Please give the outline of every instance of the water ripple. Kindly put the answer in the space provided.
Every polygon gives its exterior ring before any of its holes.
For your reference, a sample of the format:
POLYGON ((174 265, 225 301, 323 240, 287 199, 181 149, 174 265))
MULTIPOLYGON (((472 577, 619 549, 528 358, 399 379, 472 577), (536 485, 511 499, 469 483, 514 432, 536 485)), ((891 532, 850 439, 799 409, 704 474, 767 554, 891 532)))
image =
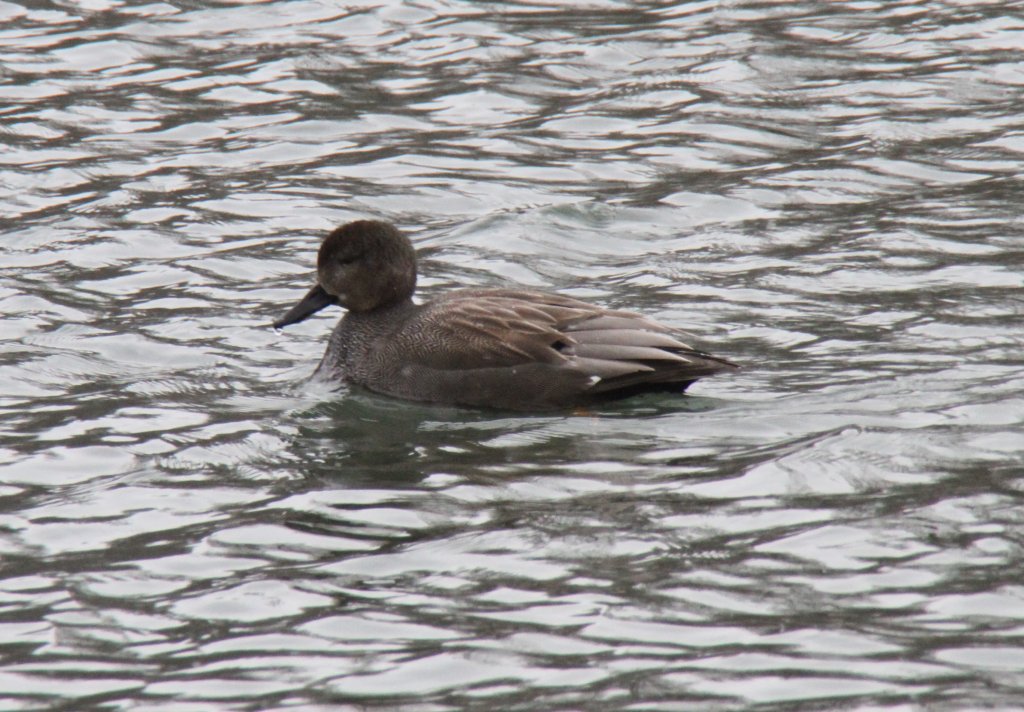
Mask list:
POLYGON ((25 6, 0 2, 0 96, 3 100, 0 398, 0 708, 194 706, 227 709, 354 705, 371 709, 585 709, 885 706, 1014 707, 1021 696, 1021 487, 1020 242, 1022 23, 1004 4, 896 3, 454 3, 442 1, 348 7, 313 1, 207 6, 93 1, 85 5, 25 6), (395 403, 350 387, 308 383, 335 313, 278 333, 267 326, 310 285, 319 235, 339 222, 372 215, 400 223, 420 249, 423 298, 460 285, 526 285, 652 314, 745 366, 737 376, 700 382, 689 397, 652 396, 578 412, 529 416, 395 403))

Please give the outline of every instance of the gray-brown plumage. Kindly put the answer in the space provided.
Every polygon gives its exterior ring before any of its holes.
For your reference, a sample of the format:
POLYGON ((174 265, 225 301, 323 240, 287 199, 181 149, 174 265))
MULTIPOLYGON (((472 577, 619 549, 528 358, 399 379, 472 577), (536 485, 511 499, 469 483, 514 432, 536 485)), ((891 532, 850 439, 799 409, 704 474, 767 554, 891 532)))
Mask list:
POLYGON ((274 326, 279 328, 302 320, 328 305, 337 304, 349 310, 335 327, 317 373, 321 377, 355 383, 377 392, 411 400, 522 410, 552 409, 650 391, 684 391, 694 380, 738 367, 729 361, 697 350, 680 340, 680 332, 629 311, 608 310, 576 299, 527 289, 464 289, 451 292, 421 306, 412 302, 416 279, 416 254, 409 240, 389 223, 365 220, 347 224, 333 231, 322 243, 318 256, 318 284, 274 326))

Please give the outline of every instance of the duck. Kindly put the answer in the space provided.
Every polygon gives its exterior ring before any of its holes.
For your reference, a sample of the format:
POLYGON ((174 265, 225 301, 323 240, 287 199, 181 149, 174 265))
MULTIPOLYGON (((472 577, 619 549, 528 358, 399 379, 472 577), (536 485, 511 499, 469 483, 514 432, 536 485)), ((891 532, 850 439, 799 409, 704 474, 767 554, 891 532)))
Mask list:
POLYGON ((317 256, 316 283, 301 300, 272 325, 276 330, 299 322, 334 304, 347 310, 333 330, 313 378, 358 385, 373 392, 401 399, 447 405, 522 411, 544 411, 576 407, 651 392, 683 392, 698 379, 738 369, 737 364, 693 347, 683 341, 688 335, 638 313, 601 307, 575 298, 537 290, 513 288, 464 288, 452 290, 420 305, 413 300, 417 278, 417 254, 409 238, 390 222, 368 219, 345 223, 323 238, 317 256))

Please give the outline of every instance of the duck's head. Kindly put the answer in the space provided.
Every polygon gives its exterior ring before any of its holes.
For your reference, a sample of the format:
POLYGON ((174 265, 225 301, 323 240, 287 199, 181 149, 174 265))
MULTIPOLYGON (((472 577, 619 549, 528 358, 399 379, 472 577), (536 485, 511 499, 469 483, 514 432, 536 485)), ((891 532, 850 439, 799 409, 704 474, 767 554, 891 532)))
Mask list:
POLYGON ((300 322, 326 306, 336 304, 355 312, 365 312, 399 303, 412 297, 416 281, 416 266, 415 251, 411 243, 396 227, 384 221, 362 220, 346 224, 336 229, 325 238, 318 252, 317 265, 318 284, 284 316, 272 325, 277 328, 300 322))

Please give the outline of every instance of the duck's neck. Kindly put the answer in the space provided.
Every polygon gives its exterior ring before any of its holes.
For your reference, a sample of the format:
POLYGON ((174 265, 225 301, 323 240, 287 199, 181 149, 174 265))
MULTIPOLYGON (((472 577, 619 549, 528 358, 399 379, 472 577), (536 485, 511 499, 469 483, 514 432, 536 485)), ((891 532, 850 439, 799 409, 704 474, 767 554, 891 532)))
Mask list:
POLYGON ((407 297, 403 300, 366 311, 349 311, 344 315, 339 323, 346 322, 376 331, 385 332, 405 315, 416 308, 411 297, 407 297))

